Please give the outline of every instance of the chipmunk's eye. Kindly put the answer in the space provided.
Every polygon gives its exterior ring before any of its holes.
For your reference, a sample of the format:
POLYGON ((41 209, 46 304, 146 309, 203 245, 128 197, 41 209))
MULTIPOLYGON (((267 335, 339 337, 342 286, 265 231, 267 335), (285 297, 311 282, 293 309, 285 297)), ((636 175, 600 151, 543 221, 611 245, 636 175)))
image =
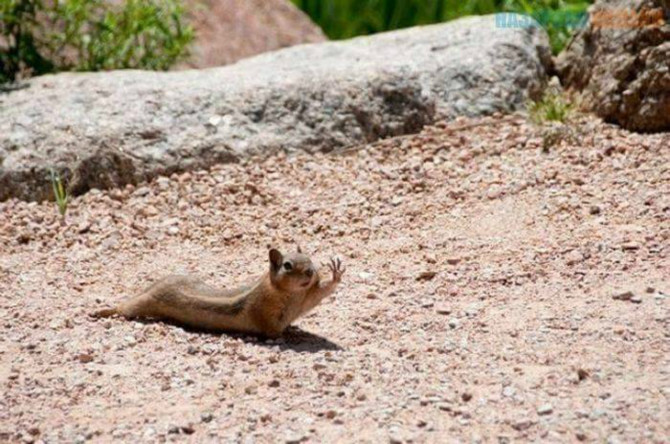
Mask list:
POLYGON ((293 267, 291 263, 287 261, 288 262, 284 262, 283 266, 285 270, 290 271, 294 268, 293 267))
POLYGON ((308 277, 312 277, 314 273, 314 270, 311 268, 310 268, 305 271, 305 275, 308 277))

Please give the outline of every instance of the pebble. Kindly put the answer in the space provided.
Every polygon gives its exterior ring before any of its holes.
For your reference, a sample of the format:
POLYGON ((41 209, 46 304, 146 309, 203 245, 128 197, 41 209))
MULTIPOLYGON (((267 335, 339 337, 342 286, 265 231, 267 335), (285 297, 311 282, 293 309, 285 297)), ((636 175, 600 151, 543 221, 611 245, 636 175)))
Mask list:
POLYGON ((286 435, 284 442, 287 444, 297 444, 302 442, 308 439, 308 435, 299 433, 294 433, 294 432, 286 435))
POLYGON ((170 185, 170 179, 166 177, 160 177, 156 180, 156 184, 157 184, 159 189, 163 191, 168 189, 170 185))
POLYGON ((373 276, 373 274, 368 272, 363 271, 358 274, 359 278, 365 281, 370 280, 373 276))
POLYGON ((82 363, 89 363, 93 361, 94 359, 92 355, 88 354, 81 354, 77 356, 77 359, 82 363))
POLYGON ((140 210, 140 214, 146 217, 150 217, 158 215, 159 213, 158 209, 155 206, 151 205, 146 205, 148 206, 144 207, 140 210))
POLYGON ((537 412, 540 415, 548 415, 552 413, 553 411, 553 406, 550 404, 545 404, 538 407, 537 412))
POLYGON ((416 278, 417 281, 424 281, 431 280, 437 275, 437 271, 422 271, 416 278))
POLYGON ((583 261, 584 257, 580 251, 576 250, 572 250, 567 254, 566 259, 566 264, 570 266, 575 265, 583 261))
POLYGON ((456 329, 459 325, 459 321, 455 318, 453 318, 448 321, 449 328, 456 329))
POLYGON ((502 392, 504 397, 512 397, 516 394, 516 390, 511 386, 506 386, 503 390, 502 392))
POLYGON ((632 299, 634 295, 633 291, 628 290, 623 292, 614 294, 611 299, 618 300, 627 301, 632 299))
POLYGON ((138 197, 142 197, 148 195, 151 191, 149 187, 145 186, 142 187, 138 188, 137 188, 133 194, 138 197))
POLYGON ((450 403, 444 402, 439 402, 435 404, 438 409, 444 411, 452 411, 453 407, 450 403))
POLYGON ((212 413, 210 412, 205 412, 201 414, 200 418, 202 422, 207 423, 211 422, 212 421, 214 417, 212 413))
POLYGON ((439 304, 435 306, 435 311, 439 314, 443 315, 447 315, 451 314, 452 311, 450 307, 446 305, 442 304, 439 304))
POLYGON ((526 418, 513 422, 515 423, 512 424, 512 428, 518 431, 523 431, 528 429, 536 423, 530 419, 526 418))
POLYGON ((80 223, 77 228, 77 232, 80 234, 84 234, 91 230, 91 223, 88 221, 84 221, 80 223))

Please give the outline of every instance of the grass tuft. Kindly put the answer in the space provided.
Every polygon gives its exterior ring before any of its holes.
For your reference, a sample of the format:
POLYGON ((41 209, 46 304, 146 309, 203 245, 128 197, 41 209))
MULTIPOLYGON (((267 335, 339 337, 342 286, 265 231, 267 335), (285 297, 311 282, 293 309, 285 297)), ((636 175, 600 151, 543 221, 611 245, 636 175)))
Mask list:
POLYGON ((529 103, 528 110, 530 120, 537 124, 542 124, 548 122, 557 122, 564 123, 572 117, 574 109, 572 105, 561 92, 553 91, 547 91, 540 100, 529 103))
POLYGON ((68 193, 59 173, 56 172, 52 169, 50 169, 50 174, 51 182, 55 200, 60 214, 63 219, 66 215, 69 197, 68 193))

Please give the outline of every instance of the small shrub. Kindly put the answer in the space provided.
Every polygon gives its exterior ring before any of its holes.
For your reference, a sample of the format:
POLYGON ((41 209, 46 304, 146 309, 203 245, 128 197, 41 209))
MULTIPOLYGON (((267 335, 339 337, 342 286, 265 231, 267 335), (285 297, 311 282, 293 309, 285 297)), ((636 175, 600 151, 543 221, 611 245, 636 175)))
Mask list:
POLYGON ((548 90, 541 99, 530 103, 528 107, 529 116, 532 121, 539 124, 547 122, 557 122, 564 123, 573 115, 573 106, 564 96, 561 92, 548 90))
POLYGON ((40 45, 33 31, 37 25, 36 18, 37 13, 43 9, 43 4, 41 0, 0 0, 0 84, 13 81, 23 72, 30 71, 36 74, 43 74, 54 70, 53 64, 43 57, 39 49, 40 45))
POLYGON ((187 45, 193 39, 193 30, 183 23, 184 10, 180 0, 128 0, 116 5, 107 0, 0 0, 0 81, 12 81, 26 76, 66 70, 87 71, 118 69, 142 69, 165 70, 186 54, 187 45))
POLYGON ((443 22, 470 15, 490 14, 498 12, 514 12, 526 14, 535 18, 547 31, 554 54, 558 53, 565 45, 574 29, 582 25, 586 10, 592 0, 292 0, 295 4, 310 16, 324 31, 332 39, 339 39, 419 25, 443 22))

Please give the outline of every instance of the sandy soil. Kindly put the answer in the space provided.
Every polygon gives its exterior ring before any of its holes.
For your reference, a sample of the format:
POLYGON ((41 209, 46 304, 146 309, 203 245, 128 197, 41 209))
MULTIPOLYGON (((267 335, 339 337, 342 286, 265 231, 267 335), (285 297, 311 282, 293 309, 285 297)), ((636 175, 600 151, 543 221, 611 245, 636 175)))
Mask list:
POLYGON ((393 139, 337 155, 273 157, 258 163, 219 166, 209 171, 181 174, 124 190, 92 192, 73 201, 64 226, 59 222, 54 205, 11 201, 0 204, 0 441, 251 442, 498 442, 536 440, 551 442, 669 442, 670 422, 670 135, 634 135, 589 119, 574 125, 576 137, 543 151, 540 133, 520 117, 436 124, 419 135, 393 139), (193 331, 162 323, 88 319, 88 313, 126 298, 165 273, 189 271, 224 287, 266 270, 268 246, 293 249, 298 243, 319 261, 338 254, 348 267, 341 289, 278 342, 193 331))

